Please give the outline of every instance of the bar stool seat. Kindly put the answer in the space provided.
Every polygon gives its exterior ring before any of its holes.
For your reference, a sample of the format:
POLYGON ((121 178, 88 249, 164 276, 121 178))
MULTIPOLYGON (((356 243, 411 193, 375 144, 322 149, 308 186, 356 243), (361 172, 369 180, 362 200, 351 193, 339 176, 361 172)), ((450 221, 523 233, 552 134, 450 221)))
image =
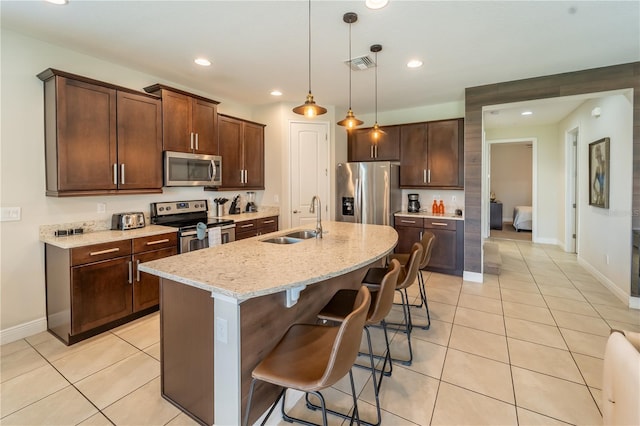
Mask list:
POLYGON ((251 384, 243 425, 248 425, 253 394, 256 382, 261 381, 281 386, 283 389, 265 417, 264 424, 271 414, 280 399, 282 399, 282 418, 290 423, 294 421, 304 424, 314 424, 303 420, 289 416, 285 411, 286 390, 290 388, 313 394, 320 398, 323 417, 323 425, 327 425, 326 404, 320 391, 333 385, 349 372, 354 407, 351 419, 359 422, 356 393, 351 369, 356 359, 368 310, 372 299, 369 291, 366 287, 360 287, 351 310, 340 326, 327 326, 315 324, 293 324, 278 343, 253 370, 251 384))

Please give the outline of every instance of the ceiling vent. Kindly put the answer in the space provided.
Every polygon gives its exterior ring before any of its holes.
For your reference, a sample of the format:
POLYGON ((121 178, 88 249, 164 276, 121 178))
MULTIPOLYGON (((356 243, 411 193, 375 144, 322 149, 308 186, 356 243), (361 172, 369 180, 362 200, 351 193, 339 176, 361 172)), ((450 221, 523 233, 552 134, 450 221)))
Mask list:
POLYGON ((369 69, 375 67, 376 65, 372 58, 367 55, 363 56, 354 58, 350 61, 344 61, 345 65, 350 66, 352 70, 357 71, 369 69))

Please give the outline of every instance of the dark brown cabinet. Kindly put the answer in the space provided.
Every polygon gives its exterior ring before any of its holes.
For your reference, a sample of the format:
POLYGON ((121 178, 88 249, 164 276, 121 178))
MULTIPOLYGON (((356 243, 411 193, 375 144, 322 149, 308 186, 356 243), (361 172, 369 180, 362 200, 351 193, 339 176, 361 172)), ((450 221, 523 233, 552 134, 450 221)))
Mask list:
POLYGON ((156 84, 145 88, 146 92, 157 94, 162 97, 163 117, 163 149, 170 151, 218 155, 217 108, 218 102, 160 84, 156 84))
POLYGON ((50 196, 73 196, 124 193, 143 193, 162 192, 162 150, 161 103, 157 97, 53 69, 47 69, 37 76, 44 81, 46 178, 46 194, 50 196))
POLYGON ((157 309, 159 301, 159 278, 138 270, 139 263, 177 254, 177 234, 174 232, 165 234, 91 245, 68 249, 63 249, 49 244, 45 246, 47 305, 47 320, 49 329, 67 344, 72 344, 91 336, 153 311, 157 309))
POLYGON ((223 157, 222 170, 222 184, 218 189, 230 190, 237 189, 264 189, 264 129, 265 125, 244 120, 234 117, 218 114, 218 123, 219 153, 223 157))
POLYGON ((454 119, 401 125, 400 133, 401 157, 400 186, 407 188, 417 188, 421 187, 463 189, 463 119, 454 119))
POLYGON ((348 161, 352 162, 365 161, 396 161, 400 160, 400 126, 385 126, 380 128, 383 132, 377 141, 372 138, 371 128, 352 129, 348 133, 348 161))
POLYGON ((236 240, 240 240, 276 231, 278 230, 278 216, 271 216, 257 219, 235 222, 236 226, 236 240))
POLYGON ((436 238, 432 251, 430 262, 426 270, 455 275, 462 275, 463 269, 464 221, 441 218, 430 218, 395 216, 395 228, 399 235, 399 239, 396 249, 396 253, 410 253, 411 246, 422 238, 424 230, 432 232, 436 238))

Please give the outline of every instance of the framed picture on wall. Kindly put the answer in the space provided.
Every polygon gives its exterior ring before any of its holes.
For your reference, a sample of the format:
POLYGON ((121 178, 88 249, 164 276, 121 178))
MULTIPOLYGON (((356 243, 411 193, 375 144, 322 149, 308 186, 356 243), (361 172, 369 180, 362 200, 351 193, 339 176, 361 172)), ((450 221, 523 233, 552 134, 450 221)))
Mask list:
POLYGON ((609 204, 610 170, 609 166, 610 162, 610 138, 603 138, 589 144, 589 204, 593 206, 608 209, 609 204))

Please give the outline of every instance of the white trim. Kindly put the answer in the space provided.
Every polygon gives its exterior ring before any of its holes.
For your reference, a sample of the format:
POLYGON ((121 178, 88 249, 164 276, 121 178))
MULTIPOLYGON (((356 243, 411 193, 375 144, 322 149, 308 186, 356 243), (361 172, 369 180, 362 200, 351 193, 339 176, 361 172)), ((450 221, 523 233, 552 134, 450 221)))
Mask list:
POLYGON ((640 309, 640 297, 630 296, 629 297, 629 308, 636 309, 640 309))
POLYGON ((483 283, 483 275, 484 274, 475 272, 467 271, 463 271, 463 280, 472 282, 483 283))
POLYGON ((578 158, 578 149, 580 134, 580 126, 575 126, 565 131, 565 203, 564 242, 561 246, 565 252, 576 253, 578 245, 578 221, 579 213, 578 209, 580 205, 578 198, 577 184, 578 158), (572 248, 574 240, 572 236, 574 228, 576 233, 575 244, 572 248), (573 138, 574 134, 576 143, 575 150, 573 146, 573 138), (575 209, 571 206, 574 202, 576 206, 575 209), (570 225, 575 222, 573 229, 570 225))
POLYGON ((626 305, 631 303, 631 296, 625 292, 593 266, 583 259, 578 255, 577 260, 579 264, 590 272, 594 276, 618 298, 626 305))
POLYGON ((47 322, 46 317, 38 319, 12 327, 0 331, 0 345, 2 345, 16 341, 39 333, 47 330, 47 322))

